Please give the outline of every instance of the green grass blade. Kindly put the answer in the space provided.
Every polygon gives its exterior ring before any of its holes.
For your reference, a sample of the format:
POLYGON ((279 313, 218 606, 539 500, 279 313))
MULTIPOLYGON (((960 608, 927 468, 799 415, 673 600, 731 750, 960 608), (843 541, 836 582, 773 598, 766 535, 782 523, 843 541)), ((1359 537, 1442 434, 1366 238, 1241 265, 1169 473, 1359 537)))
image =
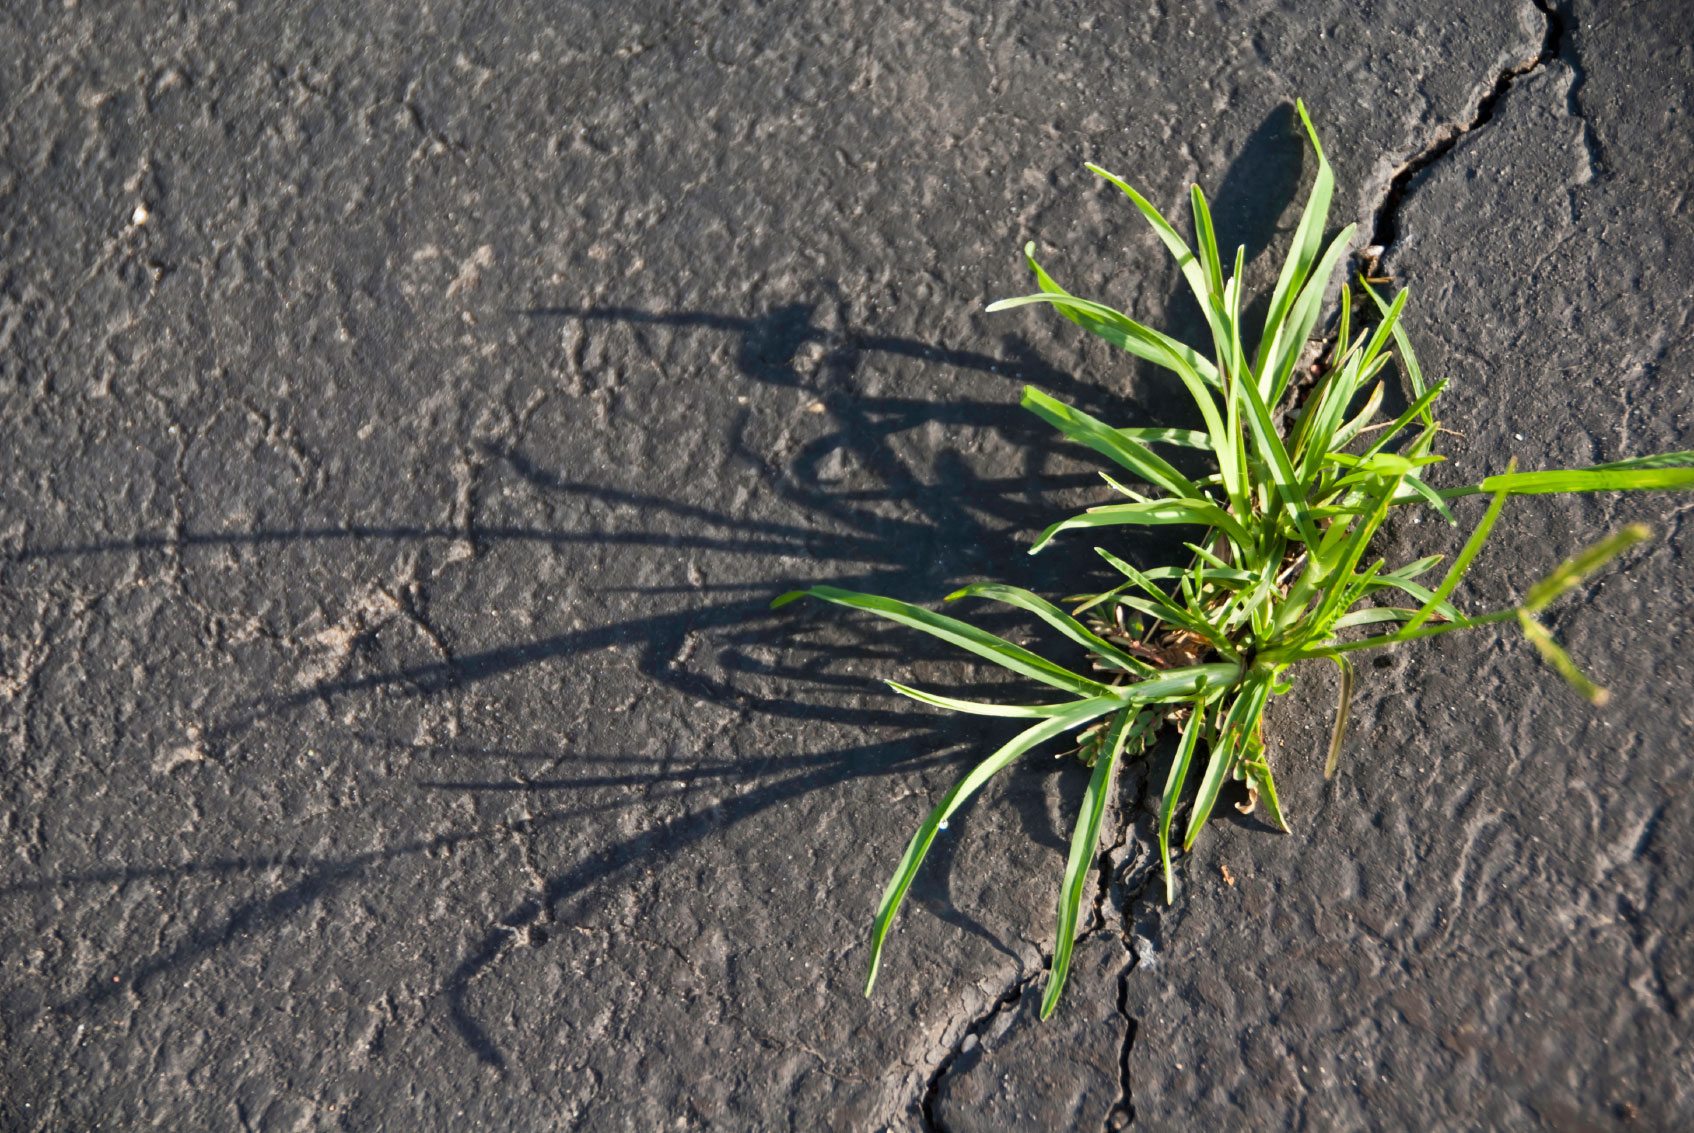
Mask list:
POLYGON ((1444 380, 1420 394, 1402 415, 1380 432, 1376 439, 1363 455, 1368 457, 1381 451, 1415 419, 1423 420, 1429 425, 1427 409, 1445 389, 1448 383, 1444 380))
POLYGON ((1513 495, 1547 494, 1613 490, 1670 490, 1694 488, 1694 467, 1686 467, 1679 463, 1663 465, 1654 462, 1681 459, 1682 452, 1639 458, 1638 462, 1622 462, 1579 469, 1508 473, 1487 478, 1479 484, 1444 490, 1439 493, 1446 500, 1504 490, 1513 495))
POLYGON ((1030 386, 1025 386, 1021 401, 1022 407, 1056 428, 1068 438, 1099 452, 1149 483, 1182 497, 1205 499, 1203 493, 1184 475, 1146 447, 1093 417, 1030 386))
POLYGON ((1545 661, 1553 668, 1576 690, 1597 707, 1603 707, 1609 700, 1609 691, 1596 684, 1581 672, 1566 652, 1556 643, 1547 629, 1523 610, 1518 610, 1518 618, 1523 632, 1545 661))
MULTIPOLYGON (((1097 165, 1087 163, 1086 168, 1119 189, 1136 207, 1176 261, 1184 277, 1211 327, 1215 340, 1221 345, 1223 337, 1213 315, 1210 300, 1215 293, 1210 284, 1210 272, 1182 238, 1156 208, 1124 180, 1097 165)), ((1215 241, 1213 252, 1215 258, 1215 241)))
POLYGON ((1154 674, 1153 668, 1096 634, 1063 610, 1025 589, 994 583, 980 583, 966 586, 947 596, 945 600, 950 602, 967 597, 977 597, 1000 602, 1031 612, 1064 635, 1120 669, 1145 676, 1154 674))
POLYGON ((1297 101, 1296 108, 1318 159, 1318 171, 1274 290, 1254 368, 1262 376, 1271 357, 1284 339, 1285 321, 1296 296, 1305 282, 1318 255, 1334 189, 1334 175, 1302 102, 1297 101))
POLYGON ((1205 718, 1205 704, 1194 704, 1189 718, 1186 723, 1162 794, 1159 818, 1159 847, 1168 906, 1174 902, 1174 887, 1170 849, 1170 832, 1175 812, 1205 718))
MULTIPOLYGON (((1426 391, 1423 374, 1414 349, 1399 320, 1395 320, 1393 327, 1393 337, 1414 396, 1421 398, 1426 391)), ((1363 289, 1371 298, 1379 310, 1386 315, 1390 307, 1371 287, 1368 281, 1361 277, 1360 282, 1363 289)), ((1426 404, 1419 416, 1426 426, 1433 423, 1426 404)))
POLYGON ((1341 656, 1333 656, 1333 660, 1340 671, 1340 685, 1337 708, 1324 767, 1324 779, 1332 779, 1335 775, 1343 745, 1353 693, 1354 681, 1354 671, 1350 661, 1341 656))
POLYGON ((1480 485, 1483 492, 1506 492, 1512 495, 1567 493, 1610 490, 1694 489, 1694 468, 1680 467, 1635 467, 1626 469, 1586 469, 1512 473, 1486 478, 1480 485))
POLYGON ((1644 524, 1632 524, 1570 558, 1554 571, 1534 585, 1525 597, 1521 607, 1529 614, 1537 613, 1566 592, 1583 582, 1621 553, 1650 537, 1652 531, 1644 524))
POLYGON ((1273 351, 1264 368, 1259 369, 1259 381, 1269 404, 1278 404, 1290 384, 1294 367, 1299 355, 1309 341, 1321 310, 1324 293, 1335 268, 1350 244, 1356 229, 1356 225, 1348 225, 1331 242, 1287 313, 1283 339, 1273 351))
POLYGON ((1190 201, 1201 262, 1209 295, 1221 294, 1224 284, 1220 257, 1211 215, 1203 192, 1198 185, 1192 185, 1190 193, 1190 201))
POLYGON ((822 585, 783 594, 771 604, 773 609, 807 596, 866 611, 922 631, 1016 672, 1055 687, 1086 696, 1098 696, 1109 691, 1105 685, 1072 672, 1009 641, 944 615, 892 599, 822 585))
POLYGON ((1194 430, 1171 428, 1143 427, 1117 428, 1118 433, 1131 440, 1141 444, 1165 444, 1192 449, 1209 450, 1211 439, 1208 434, 1194 430))
POLYGON ((1593 466, 1595 470, 1623 470, 1649 468, 1694 467, 1694 449, 1635 458, 1593 466))
POLYGON ((1164 499, 1141 503, 1105 505, 1052 525, 1039 536, 1029 553, 1038 553, 1058 534, 1064 531, 1123 525, 1157 526, 1194 525, 1217 528, 1243 549, 1254 546, 1252 537, 1239 521, 1215 504, 1203 500, 1181 499, 1164 499))
POLYGON ((1113 308, 1062 292, 1045 292, 1000 300, 988 305, 984 310, 992 313, 1034 304, 1052 305, 1093 333, 1123 350, 1182 375, 1189 375, 1214 386, 1218 384, 1217 370, 1211 362, 1186 345, 1139 323, 1113 308))
POLYGON ((967 714, 995 717, 1045 719, 1061 715, 1084 702, 1072 701, 1048 705, 1005 705, 958 699, 918 689, 890 680, 884 682, 895 692, 924 704, 967 714))
POLYGON ((910 842, 885 891, 873 923, 871 957, 864 994, 870 995, 877 977, 887 936, 895 916, 943 822, 994 776, 1030 749, 1122 706, 1118 699, 1095 699, 1083 703, 1064 715, 1044 721, 1024 731, 985 759, 954 785, 931 811, 910 842))
POLYGON ((1243 761, 1242 767, 1248 780, 1252 784, 1271 819, 1284 833, 1292 832, 1280 805, 1272 772, 1262 752, 1258 756, 1243 761))
POLYGON ((1268 407, 1250 377, 1233 385, 1242 395, 1248 411, 1246 417, 1258 450, 1265 459, 1276 491, 1281 498, 1307 546, 1316 547, 1321 540, 1307 511, 1306 492, 1298 481, 1290 459, 1273 422, 1268 407))
POLYGON ((1212 750, 1210 759, 1198 790, 1183 842, 1184 852, 1191 850, 1213 809, 1224 781, 1247 749, 1252 731, 1257 725, 1269 692, 1269 679, 1260 678, 1251 681, 1243 687, 1226 715, 1212 750))
POLYGON ((1103 818, 1111 799, 1116 769, 1135 710, 1125 709, 1114 717, 1100 756, 1096 760, 1073 834, 1059 900, 1054 955, 1040 1010, 1040 1018, 1047 1019, 1057 1005, 1067 979, 1083 909, 1083 894, 1097 849, 1103 818))
POLYGON ((1406 631, 1416 630, 1435 612, 1438 604, 1448 599, 1488 537, 1510 493, 1503 489, 1496 492, 1487 510, 1431 597, 1405 627, 1406 631))

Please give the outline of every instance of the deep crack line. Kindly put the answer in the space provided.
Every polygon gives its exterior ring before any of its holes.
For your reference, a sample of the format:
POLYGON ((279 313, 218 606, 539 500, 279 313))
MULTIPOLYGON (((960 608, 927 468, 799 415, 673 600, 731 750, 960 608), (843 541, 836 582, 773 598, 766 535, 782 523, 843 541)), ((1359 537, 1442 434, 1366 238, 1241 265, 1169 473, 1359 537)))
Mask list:
POLYGON ((1398 241, 1401 235, 1400 215, 1414 188, 1413 183, 1425 170, 1451 153, 1462 139, 1492 121, 1505 94, 1521 79, 1545 68, 1549 62, 1560 56, 1568 31, 1566 19, 1545 0, 1532 0, 1546 22, 1542 44, 1537 56, 1499 73, 1490 91, 1482 97, 1468 123, 1443 125, 1429 143, 1401 165, 1390 180, 1385 198, 1377 210, 1368 245, 1358 254, 1369 275, 1376 275, 1379 261, 1398 241))
POLYGON ((965 1054, 971 1038, 980 1038, 1003 1013, 1017 1008, 1024 994, 1040 977, 1040 972, 1017 981, 997 998, 989 1008, 968 1024, 958 1040, 942 1058, 927 1080, 919 1101, 919 1113, 923 1129, 928 1133, 942 1133, 942 1127, 935 1117, 934 1107, 939 1095, 940 1085, 958 1059, 965 1054))

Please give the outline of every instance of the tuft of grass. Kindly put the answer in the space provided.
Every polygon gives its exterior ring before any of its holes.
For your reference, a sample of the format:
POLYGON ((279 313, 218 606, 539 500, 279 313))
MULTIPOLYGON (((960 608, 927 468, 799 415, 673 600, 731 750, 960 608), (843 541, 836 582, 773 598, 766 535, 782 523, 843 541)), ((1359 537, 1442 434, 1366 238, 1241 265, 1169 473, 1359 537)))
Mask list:
POLYGON ((1546 662, 1591 702, 1603 705, 1607 692, 1583 674, 1535 615, 1650 534, 1634 524, 1578 553, 1506 609, 1464 613, 1452 598, 1510 498, 1532 494, 1694 488, 1694 450, 1576 469, 1505 472, 1466 486, 1436 490, 1423 477, 1438 461, 1435 404, 1447 383, 1427 384, 1403 327, 1404 289, 1388 301, 1360 279, 1378 317, 1372 329, 1350 327, 1353 296, 1344 284, 1331 347, 1313 365, 1311 345, 1326 288, 1355 232, 1352 225, 1323 241, 1335 179, 1302 103, 1297 109, 1318 160, 1316 179, 1274 287, 1262 332, 1250 351, 1243 326, 1244 249, 1237 249, 1227 278, 1204 194, 1191 192, 1195 248, 1134 188, 1097 165, 1088 168, 1124 193, 1175 258, 1210 328, 1210 352, 1194 349, 1112 308, 1065 292, 1025 248, 1038 292, 990 304, 989 312, 1042 304, 1122 350, 1174 373, 1194 402, 1204 429, 1116 428, 1031 387, 1023 393, 1024 408, 1119 467, 1126 482, 1101 474, 1118 499, 1051 524, 1030 549, 1108 528, 1171 525, 1197 530, 1188 564, 1140 570, 1105 548, 1095 549, 1124 579, 1119 586, 1057 605, 1021 588, 997 584, 967 585, 946 600, 985 599, 1028 611, 1078 647, 1083 664, 1062 664, 950 616, 888 598, 821 585, 781 595, 773 607, 807 596, 880 615, 941 639, 1061 693, 1051 704, 997 704, 946 697, 889 682, 895 692, 938 708, 1022 720, 1022 729, 957 782, 935 805, 907 846, 875 914, 866 995, 874 988, 890 927, 927 852, 948 818, 988 781, 1031 749, 1072 732, 1093 772, 1078 815, 1058 899, 1056 943, 1040 1013, 1050 1016, 1061 996, 1083 915, 1083 894, 1120 764, 1143 751, 1158 726, 1179 727, 1180 741, 1159 803, 1158 838, 1167 901, 1171 901, 1178 814, 1188 799, 1179 850, 1193 849, 1227 780, 1245 781, 1250 798, 1286 831, 1262 726, 1266 703, 1289 688, 1287 671, 1301 662, 1327 660, 1340 667, 1342 691, 1324 774, 1336 772, 1353 682, 1350 655, 1461 630, 1514 622, 1546 662), (1487 506, 1462 549, 1432 586, 1422 581, 1442 560, 1433 555, 1394 567, 1370 555, 1371 541, 1396 507, 1427 508, 1454 524, 1451 505, 1472 496, 1487 496, 1487 506), (1379 421, 1386 373, 1396 349, 1410 406, 1393 420, 1379 421), (1206 453, 1212 472, 1194 480, 1159 455, 1161 447, 1206 453))

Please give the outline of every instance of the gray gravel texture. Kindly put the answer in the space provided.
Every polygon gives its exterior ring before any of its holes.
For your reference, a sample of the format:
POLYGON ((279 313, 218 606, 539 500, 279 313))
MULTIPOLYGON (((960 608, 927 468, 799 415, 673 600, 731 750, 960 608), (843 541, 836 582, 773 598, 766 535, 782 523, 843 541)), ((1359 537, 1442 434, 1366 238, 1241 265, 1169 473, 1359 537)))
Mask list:
MULTIPOLYGON (((1180 331, 1196 327, 1173 269, 1128 206, 1080 168, 1097 159, 1172 207, 1198 179, 1266 288, 1311 168, 1289 110, 1303 96, 1338 167, 1337 215, 1386 245, 1428 371, 1447 378, 1452 478, 1694 446, 1689 321, 1694 62, 1681 0, 1619 5, 899 3, 394 5, 6 5, 0 31, 0 901, 0 1128, 15 1130, 1466 1128, 1657 1129, 1694 1124, 1694 819, 1687 501, 1672 495, 1517 503, 1471 577, 1480 606, 1627 519, 1652 523, 1657 540, 1559 609, 1554 628, 1616 695, 1592 711, 1507 637, 1449 636, 1367 670, 1341 778, 1319 778, 1334 678, 1314 666, 1273 719, 1292 838, 1232 814, 1199 844, 1168 911, 1148 887, 1147 769, 1126 775, 1067 1000, 1046 1025, 1033 1018, 1081 769, 1035 755, 957 819, 911 894, 874 1000, 859 996, 870 910, 924 807, 1001 730, 895 703, 880 676, 965 690, 984 674, 909 634, 829 610, 766 611, 771 595, 815 580, 927 601, 980 576, 1069 593, 1091 555, 1022 555, 1033 528, 1098 494, 1092 465, 1014 407, 1028 381, 1127 423, 1169 415, 1169 386, 1051 316, 981 314, 982 301, 1027 289, 1017 248, 1034 238, 1061 281, 1180 331)), ((1455 545, 1452 532, 1405 521, 1390 533, 1391 560, 1455 545)))

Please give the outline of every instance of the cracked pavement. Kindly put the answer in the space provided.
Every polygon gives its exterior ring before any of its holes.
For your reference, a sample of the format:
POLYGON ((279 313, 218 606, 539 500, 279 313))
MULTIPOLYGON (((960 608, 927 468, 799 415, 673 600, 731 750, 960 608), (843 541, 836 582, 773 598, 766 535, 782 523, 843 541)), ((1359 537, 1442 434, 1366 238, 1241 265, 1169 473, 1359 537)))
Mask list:
MULTIPOLYGON (((1182 864, 1173 908, 1151 887, 1150 764, 1125 769, 1065 1003, 1044 1025, 1035 1018, 1081 768, 1033 754, 954 820, 910 894, 872 1000, 859 996, 871 910, 926 805, 1000 730, 893 702, 883 676, 957 692, 994 678, 910 634, 824 610, 766 610, 783 589, 822 580, 926 602, 983 576, 1067 594, 1091 566, 1022 550, 1051 515, 1095 499, 1094 467, 1016 409, 1025 382, 1127 424, 1161 421, 1172 391, 1061 320, 980 310, 1027 287, 1018 249, 1032 238, 1061 282, 1182 334, 1198 325, 1155 238, 1081 167, 1094 159, 1170 206, 1197 180, 1266 289, 1310 169, 1290 111, 1304 97, 1337 170, 1336 221, 1361 223, 1360 257, 1413 290, 1408 327, 1444 398, 1453 479, 1694 447, 1689 319, 1694 63, 1679 4, 1174 5, 682 5, 134 9, 78 4, 3 11, 0 71, 0 501, 0 1128, 348 1129, 1678 1128, 1694 1120, 1694 910, 1688 501, 1666 494, 1514 503, 1470 579, 1469 602, 1495 604, 1597 534, 1642 519, 1655 541, 1561 607, 1553 627, 1615 696, 1592 711, 1507 637, 1452 635, 1363 670, 1340 777, 1321 780, 1333 678, 1314 667, 1270 722, 1291 838, 1231 812, 1182 864)), ((1453 534, 1403 522, 1387 538, 1391 561, 1452 548, 1453 534)))

